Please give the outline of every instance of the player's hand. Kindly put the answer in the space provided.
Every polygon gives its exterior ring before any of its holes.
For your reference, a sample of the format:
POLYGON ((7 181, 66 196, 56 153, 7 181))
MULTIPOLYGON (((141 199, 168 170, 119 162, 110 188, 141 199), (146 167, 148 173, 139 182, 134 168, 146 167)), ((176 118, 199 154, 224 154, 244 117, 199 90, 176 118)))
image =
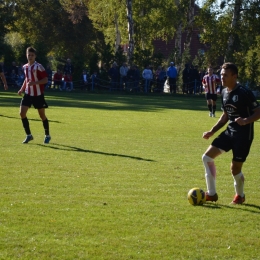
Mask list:
POLYGON ((21 96, 23 91, 21 90, 19 90, 18 92, 18 96, 19 94, 21 96))
POLYGON ((28 87, 36 84, 34 83, 36 82, 34 82, 30 80, 29 80, 28 84, 27 82, 28 87))
POLYGON ((210 131, 206 132, 204 132, 202 137, 205 139, 209 139, 210 137, 214 135, 214 133, 210 131))
POLYGON ((6 83, 4 86, 5 91, 6 90, 8 90, 8 85, 6 83))
POLYGON ((246 125, 246 122, 244 118, 239 117, 235 119, 235 123, 236 122, 241 126, 246 125))

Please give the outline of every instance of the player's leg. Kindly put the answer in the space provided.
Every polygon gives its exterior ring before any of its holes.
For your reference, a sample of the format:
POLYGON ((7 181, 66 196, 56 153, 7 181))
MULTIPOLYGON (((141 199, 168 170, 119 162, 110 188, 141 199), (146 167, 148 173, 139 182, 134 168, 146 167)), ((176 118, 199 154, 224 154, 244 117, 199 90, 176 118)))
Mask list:
POLYGON ((31 106, 31 101, 30 96, 26 95, 23 96, 25 97, 23 97, 20 105, 20 109, 19 113, 22 121, 22 124, 26 134, 26 137, 22 143, 25 143, 23 144, 30 142, 32 139, 33 141, 33 136, 32 136, 30 128, 29 123, 27 116, 27 112, 28 110, 31 106))
POLYGON ((235 196, 231 204, 241 204, 245 201, 244 186, 244 176, 242 172, 242 167, 249 153, 252 142, 252 141, 245 140, 241 139, 243 140, 236 140, 234 145, 233 152, 233 160, 232 160, 230 169, 234 180, 235 196))
POLYGON ((49 143, 51 139, 49 128, 49 122, 45 114, 45 109, 43 108, 39 109, 38 110, 39 115, 42 120, 43 126, 45 133, 44 143, 49 143))
POLYGON ((232 159, 231 168, 231 172, 234 179, 234 186, 236 194, 233 201, 230 203, 235 204, 241 204, 245 201, 244 186, 244 176, 242 172, 242 168, 243 162, 237 162, 233 160, 232 159))
POLYGON ((206 197, 207 195, 206 199, 210 201, 217 201, 218 197, 216 191, 216 169, 214 161, 215 158, 222 153, 220 149, 214 146, 210 145, 204 154, 203 153, 202 160, 204 165, 205 171, 205 176, 207 188, 206 197))
POLYGON ((210 113, 209 114, 210 117, 212 117, 212 101, 210 97, 210 94, 208 93, 206 93, 206 97, 208 109, 210 113))
POLYGON ((31 136, 31 132, 30 130, 29 123, 28 119, 26 115, 27 115, 27 112, 29 108, 30 107, 26 106, 21 105, 20 108, 20 116, 22 121, 23 127, 27 136, 31 136))
POLYGON ((38 111, 38 113, 42 121, 44 130, 45 132, 44 143, 50 143, 48 142, 52 139, 51 138, 49 131, 49 122, 45 114, 45 108, 48 108, 48 106, 45 100, 44 95, 40 95, 40 96, 35 97, 33 105, 38 111))
POLYGON ((215 117, 216 106, 217 94, 213 94, 212 99, 212 116, 215 117))

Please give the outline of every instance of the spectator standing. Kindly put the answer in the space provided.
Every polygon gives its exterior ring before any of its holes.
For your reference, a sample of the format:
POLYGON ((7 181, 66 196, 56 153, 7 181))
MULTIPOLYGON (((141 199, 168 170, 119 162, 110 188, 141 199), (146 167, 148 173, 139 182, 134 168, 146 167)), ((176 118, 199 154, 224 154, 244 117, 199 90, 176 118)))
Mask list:
POLYGON ((16 88, 17 86, 17 80, 18 78, 14 68, 9 75, 8 79, 9 79, 8 85, 16 88))
POLYGON ((99 90, 97 89, 99 89, 98 82, 97 71, 94 71, 92 75, 91 76, 92 91, 95 89, 99 90))
POLYGON ((17 67, 15 62, 13 61, 11 66, 10 66, 8 74, 9 74, 9 77, 11 74, 15 74, 17 77, 18 73, 18 67, 17 67))
POLYGON ((151 81, 153 78, 153 74, 151 68, 150 70, 150 66, 145 66, 147 67, 143 70, 142 75, 142 76, 144 80, 144 92, 151 92, 151 90, 150 87, 151 89, 150 83, 151 85, 151 81))
MULTIPOLYGON (((222 87, 223 89, 221 79, 217 86, 217 94, 220 94, 222 91, 222 87)), ((221 78, 221 74, 222 66, 219 66, 221 67, 217 70, 216 74, 220 80, 221 78)))
POLYGON ((203 85, 202 81, 204 76, 205 76, 205 71, 202 69, 199 70, 200 84, 200 88, 199 92, 202 94, 204 90, 203 89, 203 85))
POLYGON ((72 91, 73 89, 73 84, 72 75, 69 73, 67 73, 64 77, 64 81, 63 90, 65 90, 72 91))
POLYGON ((159 75, 162 69, 162 66, 158 66, 157 71, 156 69, 155 74, 156 88, 155 86, 154 91, 159 92, 159 75))
POLYGON ((21 88, 21 87, 23 83, 25 78, 24 73, 20 70, 18 70, 18 74, 16 84, 17 82, 17 86, 21 88))
POLYGON ((133 66, 134 72, 134 82, 133 80, 134 84, 133 82, 134 86, 134 92, 140 92, 140 72, 139 68, 135 65, 133 66))
POLYGON ((86 70, 84 70, 82 71, 81 80, 81 90, 88 90, 88 76, 86 70))
POLYGON ((71 74, 72 75, 74 71, 74 66, 72 64, 70 59, 68 58, 65 65, 64 66, 63 73, 64 75, 69 74, 71 74))
POLYGON ((45 87, 45 89, 47 89, 51 87, 52 83, 52 71, 49 64, 48 66, 47 64, 46 71, 48 77, 48 81, 45 87))
POLYGON ((202 82, 205 89, 207 104, 209 112, 210 110, 209 116, 211 117, 215 117, 216 105, 217 96, 217 92, 216 88, 217 84, 220 80, 217 75, 213 74, 213 68, 209 66, 207 70, 208 74, 204 76, 202 82))
POLYGON ((17 67, 18 73, 18 75, 20 71, 21 72, 24 74, 23 65, 23 63, 19 63, 21 64, 17 67))
POLYGON ((167 77, 166 75, 166 71, 165 71, 164 67, 162 67, 158 75, 158 88, 160 93, 162 93, 164 90, 164 84, 167 77))
POLYGON ((126 88, 127 82, 127 74, 129 69, 126 63, 124 62, 122 66, 120 68, 120 88, 121 90, 124 89, 124 84, 126 88))
POLYGON ((199 91, 200 79, 199 73, 196 65, 195 68, 192 64, 191 66, 191 82, 189 94, 193 94, 194 92, 197 93, 199 91))
POLYGON ((185 67, 182 73, 183 87, 183 94, 186 93, 186 94, 189 93, 190 84, 191 80, 191 72, 189 64, 185 64, 185 67))
POLYGON ((108 74, 110 78, 111 89, 117 90, 118 89, 119 79, 119 71, 117 67, 117 63, 115 62, 114 62, 108 72, 108 74))
POLYGON ((177 87, 176 83, 177 75, 177 70, 175 66, 174 67, 174 62, 172 62, 170 63, 170 67, 168 67, 167 71, 167 75, 170 87, 170 91, 171 95, 172 93, 176 93, 176 89, 177 87))
POLYGON ((130 91, 134 89, 135 87, 135 80, 136 74, 135 76, 136 72, 134 66, 131 66, 127 73, 127 89, 130 91))
POLYGON ((56 89, 56 87, 61 90, 62 90, 63 84, 62 77, 63 79, 63 73, 62 75, 61 70, 57 69, 57 72, 54 74, 53 79, 54 85, 54 89, 56 89))

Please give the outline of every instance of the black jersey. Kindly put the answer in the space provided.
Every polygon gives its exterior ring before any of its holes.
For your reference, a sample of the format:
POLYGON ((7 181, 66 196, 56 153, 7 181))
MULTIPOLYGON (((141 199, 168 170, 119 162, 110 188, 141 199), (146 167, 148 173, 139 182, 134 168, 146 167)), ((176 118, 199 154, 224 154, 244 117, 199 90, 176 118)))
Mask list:
POLYGON ((1 64, 0 67, 0 73, 4 72, 3 71, 1 64))
POLYGON ((247 118, 253 114, 253 110, 260 106, 252 92, 248 89, 238 84, 231 92, 228 92, 227 88, 223 88, 221 97, 222 101, 222 110, 226 112, 228 116, 229 120, 228 126, 225 132, 226 134, 234 137, 247 139, 252 140, 254 136, 254 123, 246 124, 248 125, 241 126, 235 122, 235 119, 239 117, 243 118, 247 118))

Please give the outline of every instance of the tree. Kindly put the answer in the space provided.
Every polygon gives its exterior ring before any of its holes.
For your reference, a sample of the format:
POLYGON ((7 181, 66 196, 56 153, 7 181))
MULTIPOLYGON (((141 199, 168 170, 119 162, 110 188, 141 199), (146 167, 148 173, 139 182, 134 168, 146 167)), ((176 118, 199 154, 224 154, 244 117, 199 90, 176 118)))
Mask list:
POLYGON ((233 60, 234 46, 234 42, 236 35, 236 31, 238 31, 239 26, 240 14, 243 1, 244 0, 235 0, 233 12, 233 15, 231 25, 230 35, 228 40, 227 49, 225 56, 225 61, 231 61, 233 60))
POLYGON ((132 0, 126 0, 127 19, 128 27, 128 35, 129 39, 128 46, 128 54, 127 52, 128 61, 131 65, 133 61, 134 47, 134 24, 132 8, 132 0))

